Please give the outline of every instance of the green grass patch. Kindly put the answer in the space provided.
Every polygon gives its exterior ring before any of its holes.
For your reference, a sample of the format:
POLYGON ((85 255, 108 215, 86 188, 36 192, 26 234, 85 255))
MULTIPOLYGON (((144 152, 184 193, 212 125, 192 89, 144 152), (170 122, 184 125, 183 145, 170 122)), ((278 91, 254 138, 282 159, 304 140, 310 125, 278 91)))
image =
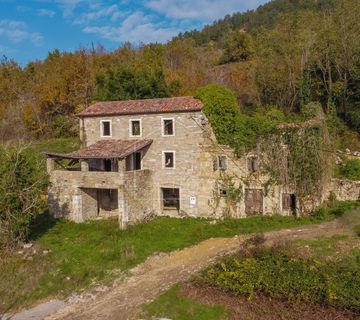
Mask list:
POLYGON ((355 181, 360 180, 360 160, 358 159, 346 159, 342 164, 338 165, 335 169, 335 174, 334 172, 335 177, 340 178, 344 178, 355 181))
POLYGON ((191 319, 202 320, 223 320, 228 318, 224 306, 210 306, 202 304, 195 300, 187 297, 183 297, 178 294, 179 286, 175 285, 151 303, 144 306, 144 312, 141 318, 146 319, 151 319, 164 317, 175 320, 187 320, 191 319))
POLYGON ((72 292, 81 290, 91 284, 93 280, 105 282, 114 278, 112 269, 124 271, 142 262, 149 256, 157 252, 168 252, 190 246, 212 237, 229 237, 241 234, 256 233, 316 223, 334 218, 328 212, 324 215, 298 218, 275 216, 269 217, 252 217, 245 219, 226 219, 211 225, 209 220, 190 218, 179 219, 163 217, 155 219, 149 222, 131 226, 126 230, 119 230, 117 220, 95 221, 78 224, 68 221, 54 219, 45 214, 38 217, 32 227, 31 239, 37 251, 36 254, 30 254, 33 260, 26 260, 23 255, 15 254, 0 261, 0 292, 2 309, 14 309, 20 306, 25 306, 44 298, 56 296, 65 297, 72 292), (50 254, 42 255, 43 250, 50 250, 50 254))
POLYGON ((41 154, 42 152, 49 151, 54 152, 65 153, 70 152, 76 150, 80 147, 80 142, 79 138, 69 137, 67 138, 60 138, 46 139, 38 140, 32 143, 30 147, 30 149, 36 153, 41 154))

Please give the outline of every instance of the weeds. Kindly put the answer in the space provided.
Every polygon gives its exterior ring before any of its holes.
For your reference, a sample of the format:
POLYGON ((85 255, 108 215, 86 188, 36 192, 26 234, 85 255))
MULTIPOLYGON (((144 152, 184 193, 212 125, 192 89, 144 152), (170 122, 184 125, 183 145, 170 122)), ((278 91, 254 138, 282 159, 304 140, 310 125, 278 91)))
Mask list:
POLYGON ((286 250, 277 248, 269 249, 262 248, 254 251, 246 251, 241 255, 228 258, 215 265, 204 270, 199 281, 240 295, 244 295, 251 299, 260 293, 272 298, 286 299, 292 302, 312 302, 323 303, 337 307, 348 309, 360 314, 360 264, 353 259, 347 258, 335 263, 327 263, 311 258, 305 259, 292 256, 286 250))

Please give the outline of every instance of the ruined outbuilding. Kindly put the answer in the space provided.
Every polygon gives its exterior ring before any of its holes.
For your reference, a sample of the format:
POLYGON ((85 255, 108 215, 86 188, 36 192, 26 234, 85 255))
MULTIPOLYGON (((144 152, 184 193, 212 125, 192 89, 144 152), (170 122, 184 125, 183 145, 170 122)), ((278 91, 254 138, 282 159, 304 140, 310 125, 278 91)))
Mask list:
MULTIPOLYGON (((264 188, 265 177, 257 176, 260 154, 250 153, 238 158, 234 157, 232 148, 217 143, 210 124, 202 111, 203 105, 201 101, 192 97, 171 98, 105 102, 96 103, 79 113, 81 149, 67 154, 47 153, 47 168, 50 175, 49 204, 51 213, 57 217, 63 217, 79 222, 87 220, 117 216, 123 227, 154 215, 206 217, 220 218, 225 216, 238 217, 271 213, 290 215, 299 215, 296 194, 282 186, 271 186, 270 190, 264 188), (256 180, 250 178, 257 175, 256 180)), ((360 186, 346 182, 333 181, 326 192, 338 192, 341 199, 358 199, 360 186)))

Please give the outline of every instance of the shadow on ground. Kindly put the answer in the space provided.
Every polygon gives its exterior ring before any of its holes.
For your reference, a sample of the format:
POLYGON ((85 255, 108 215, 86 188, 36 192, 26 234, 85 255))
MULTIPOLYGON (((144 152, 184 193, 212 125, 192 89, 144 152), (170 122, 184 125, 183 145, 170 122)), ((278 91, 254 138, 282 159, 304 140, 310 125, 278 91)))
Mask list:
POLYGON ((45 211, 45 212, 39 215, 34 219, 30 225, 30 232, 29 239, 30 241, 34 241, 41 237, 43 235, 50 229, 54 227, 57 223, 59 219, 55 219, 52 215, 50 215, 48 211, 45 211))

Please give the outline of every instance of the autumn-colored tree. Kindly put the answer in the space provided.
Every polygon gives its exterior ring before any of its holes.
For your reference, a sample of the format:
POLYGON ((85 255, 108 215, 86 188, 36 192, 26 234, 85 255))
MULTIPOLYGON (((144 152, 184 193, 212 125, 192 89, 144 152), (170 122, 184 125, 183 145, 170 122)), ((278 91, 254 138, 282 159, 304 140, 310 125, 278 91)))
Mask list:
POLYGON ((254 53, 254 45, 252 37, 248 33, 241 31, 237 31, 230 35, 230 36, 225 43, 224 52, 220 60, 220 63, 223 64, 231 62, 243 61, 247 61, 254 53))

